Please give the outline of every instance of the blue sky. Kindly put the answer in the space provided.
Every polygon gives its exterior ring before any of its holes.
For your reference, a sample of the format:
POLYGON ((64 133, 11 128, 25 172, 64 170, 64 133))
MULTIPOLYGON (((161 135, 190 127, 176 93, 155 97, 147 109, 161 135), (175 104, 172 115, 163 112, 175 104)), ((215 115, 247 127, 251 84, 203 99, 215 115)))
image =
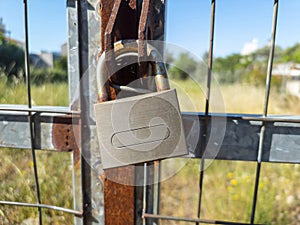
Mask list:
MULTIPOLYGON (((273 9, 274 0, 216 0, 215 37, 214 53, 218 56, 222 56, 234 53, 241 53, 245 45, 249 47, 262 47, 269 43, 271 36, 273 9)), ((209 45, 210 15, 210 0, 169 0, 167 15, 167 40, 171 42, 176 43, 199 55, 208 50, 209 45)), ((280 0, 279 4, 279 8, 277 36, 277 44, 283 47, 290 46, 297 42, 300 42, 300 0, 280 0)))
MULTIPOLYGON (((29 46, 31 52, 39 52, 40 50, 55 51, 60 51, 60 46, 67 40, 66 9, 66 0, 28 0, 28 6, 30 39, 29 46)), ((2 17, 7 30, 11 31, 11 37, 18 40, 24 40, 24 33, 23 4, 23 0, 0 0, 0 17, 2 17)))
MULTIPOLYGON (((238 53, 250 51, 268 44, 271 36, 271 32, 273 8, 273 0, 216 0, 215 49, 215 56, 224 56, 233 53, 238 53)), ((209 40, 210 4, 210 0, 168 0, 166 39, 169 42, 179 45, 200 56, 208 49, 209 40)), ((29 5, 30 33, 30 48, 31 52, 37 52, 41 50, 55 51, 59 51, 61 46, 67 39, 67 33, 65 0, 28 0, 29 5)), ((280 0, 279 4, 279 8, 277 44, 283 47, 288 47, 300 41, 300 0, 280 0)), ((24 40, 23 19, 23 0, 0 0, 0 15, 3 19, 7 29, 11 31, 11 37, 20 40, 24 40)))

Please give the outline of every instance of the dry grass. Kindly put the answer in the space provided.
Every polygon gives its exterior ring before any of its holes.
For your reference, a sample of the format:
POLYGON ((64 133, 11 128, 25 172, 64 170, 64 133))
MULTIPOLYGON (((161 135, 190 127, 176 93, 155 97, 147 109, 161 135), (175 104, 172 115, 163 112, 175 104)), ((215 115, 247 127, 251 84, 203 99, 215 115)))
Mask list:
MULTIPOLYGON (((215 160, 205 171, 201 217, 207 219, 212 219, 230 221, 249 222, 251 213, 256 167, 256 163, 250 162, 224 161, 219 161, 215 160)), ((263 224, 289 224, 296 225, 300 224, 300 165, 263 163, 262 166, 255 222, 263 224)), ((198 205, 199 191, 199 182, 200 160, 196 159, 191 159, 181 171, 171 178, 161 183, 161 213, 167 215, 196 218, 198 205)), ((262 114, 265 91, 263 87, 257 87, 246 85, 234 85, 217 86, 213 85, 211 100, 213 105, 210 111, 224 113, 241 113, 262 114), (223 101, 225 107, 221 106, 223 101)), ((299 99, 295 97, 278 93, 272 90, 270 97, 270 103, 268 113, 273 114, 300 115, 300 108, 299 99)), ((190 81, 177 81, 178 86, 183 87, 185 93, 179 92, 179 101, 185 103, 187 95, 195 99, 194 104, 203 111, 205 98, 203 92, 190 81)), ((168 221, 161 224, 180 225, 187 225, 190 223, 180 222, 168 221)), ((193 111, 190 105, 182 104, 180 108, 184 111, 193 111)), ((173 161, 177 163, 180 158, 173 161)))
MULTIPOLYGON (((36 153, 37 159, 38 171, 41 194, 41 200, 43 204, 54 205, 73 209, 71 154, 69 153, 56 153, 48 151, 39 151, 36 153)), ((9 149, 1 149, 0 152, 1 163, 0 178, 0 186, 1 190, 0 195, 1 200, 22 202, 35 203, 37 202, 35 184, 33 170, 33 163, 31 157, 31 153, 29 150, 9 149)), ((22 224, 23 221, 32 219, 37 217, 37 210, 32 208, 25 208, 6 206, 0 205, 0 224, 22 224)), ((57 211, 49 210, 43 210, 43 218, 44 224, 73 224, 73 215, 62 213, 57 211)))
MULTIPOLYGON (((201 212, 201 217, 206 219, 245 222, 249 222, 250 218, 255 176, 256 164, 249 162, 215 161, 205 170, 204 180, 202 209, 201 212)), ((300 192, 299 188, 300 182, 300 165, 263 163, 262 167, 255 223, 266 224, 290 224, 297 225, 300 221, 300 192)), ((175 176, 161 183, 161 213, 167 215, 196 218, 197 214, 197 205, 199 189, 199 175, 200 161, 197 159, 193 159, 175 176)), ((183 225, 189 223, 168 221, 161 224, 183 225)))
MULTIPOLYGON (((211 90, 210 112, 227 113, 235 113, 239 114, 243 113, 252 114, 263 114, 263 107, 265 96, 265 88, 260 86, 255 86, 247 84, 218 85, 214 83, 211 90)), ((205 84, 196 82, 191 80, 185 81, 175 81, 171 82, 171 86, 177 89, 180 105, 182 111, 204 111, 205 107, 205 84)), ((300 115, 300 99, 297 97, 278 92, 274 89, 271 89, 268 111, 269 114, 299 115, 300 115)))

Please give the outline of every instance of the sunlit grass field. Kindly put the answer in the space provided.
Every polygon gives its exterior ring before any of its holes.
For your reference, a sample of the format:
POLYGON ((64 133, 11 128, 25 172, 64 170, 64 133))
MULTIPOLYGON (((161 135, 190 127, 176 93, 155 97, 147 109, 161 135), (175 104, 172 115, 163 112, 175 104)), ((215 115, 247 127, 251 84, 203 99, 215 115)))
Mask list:
MULTIPOLYGON (((249 223, 250 219, 254 188, 256 168, 256 163, 252 162, 230 161, 215 161, 206 162, 207 167, 205 171, 203 189, 201 213, 201 218, 214 220, 233 221, 249 223)), ((300 224, 300 166, 291 164, 263 163, 261 172, 255 222, 261 224, 274 224, 278 225, 289 224, 296 225, 300 224)), ((198 205, 200 159, 194 159, 188 161, 185 167, 178 173, 170 179, 161 183, 161 213, 167 215, 196 218, 198 205)), ((265 91, 264 87, 258 87, 247 84, 218 85, 214 83, 211 90, 211 103, 210 112, 225 113, 236 113, 263 114, 265 91)), ((177 87, 181 109, 183 111, 204 111, 205 105, 205 84, 198 83, 190 80, 188 81, 177 81, 173 83, 173 87, 177 87)), ((268 114, 300 115, 300 99, 271 89, 270 100, 268 110, 268 114)), ((191 223, 168 221, 161 224, 189 224, 191 223)), ((173 161, 182 161, 180 158, 173 161)))
MULTIPOLYGON (((37 86, 32 84, 31 93, 32 101, 32 105, 36 105, 59 106, 69 106, 68 89, 68 85, 65 83, 57 83, 55 84, 45 84, 37 86)), ((27 99, 27 88, 24 83, 16 84, 11 83, 7 83, 5 79, 0 80, 0 104, 24 104, 24 105, 28 104, 27 99)))
MULTIPOLYGON (((203 202, 201 214, 201 218, 249 222, 253 193, 256 164, 252 162, 224 161, 213 161, 211 165, 205 170, 204 183, 203 202)), ((259 188, 256 216, 256 223, 269 224, 290 224, 295 225, 300 224, 300 166, 291 164, 279 164, 263 163, 259 188)), ((160 207, 161 213, 166 215, 196 217, 198 201, 200 159, 187 160, 186 165, 174 176, 161 183, 161 194, 160 207)), ((0 200, 8 200, 35 203, 36 201, 33 167, 30 151, 25 151, 9 149, 0 149, 0 189, 0 200)), ((57 153, 46 151, 38 151, 37 155, 42 197, 42 203, 56 205, 69 208, 73 208, 72 186, 71 153, 57 153)), ((223 113, 250 113, 261 114, 263 109, 264 88, 245 85, 233 85, 219 86, 214 83, 211 93, 211 111, 223 113)), ((204 111, 205 103, 205 86, 189 80, 190 81, 174 81, 171 85, 177 88, 182 111, 204 111)), ((33 105, 68 105, 68 84, 46 84, 32 87, 33 105)), ((0 224, 36 224, 37 210, 32 208, 20 208, 0 205, 0 224)), ((300 115, 300 108, 299 99, 271 90, 269 113, 275 114, 300 115)), ((27 97, 26 86, 22 84, 8 85, 0 82, 0 104, 27 104, 27 97)), ((43 210, 44 224, 73 224, 73 216, 68 214, 49 210, 43 210)), ((175 224, 186 225, 191 223, 167 221, 160 224, 175 224)), ((172 159, 175 164, 182 159, 172 159)))
MULTIPOLYGON (((210 93, 210 112, 217 113, 235 113, 239 114, 243 113, 250 114, 262 114, 263 110, 265 95, 265 88, 261 86, 255 86, 247 84, 219 84, 213 81, 210 93)), ((171 87, 176 88, 178 95, 181 111, 198 111, 203 112, 205 109, 205 102, 207 90, 206 89, 206 83, 199 82, 192 80, 181 81, 180 79, 175 81, 171 81, 171 87)), ((300 100, 298 97, 279 92, 278 90, 271 88, 270 95, 270 100, 268 110, 268 114, 300 115, 300 100)))

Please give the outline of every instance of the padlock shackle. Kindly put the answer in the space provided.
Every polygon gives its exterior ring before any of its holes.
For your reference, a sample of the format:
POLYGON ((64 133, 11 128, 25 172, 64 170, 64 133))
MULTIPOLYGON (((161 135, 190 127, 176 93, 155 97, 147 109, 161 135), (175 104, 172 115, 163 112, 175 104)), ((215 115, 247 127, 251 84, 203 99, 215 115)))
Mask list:
POLYGON ((96 76, 98 95, 98 102, 104 102, 110 100, 110 90, 108 78, 108 74, 106 69, 105 60, 105 52, 103 52, 98 60, 96 72, 96 76))
MULTIPOLYGON (((119 90, 132 91, 138 93, 146 93, 148 90, 140 90, 133 88, 129 88, 125 86, 120 86, 115 84, 111 84, 109 80, 110 76, 109 76, 107 67, 106 63, 105 52, 103 52, 98 60, 96 74, 97 78, 98 98, 98 102, 102 102, 110 100, 110 86, 119 90)), ((146 44, 147 52, 147 56, 145 61, 150 61, 155 79, 157 91, 168 90, 169 88, 168 78, 167 74, 167 70, 161 55, 156 48, 148 43, 146 44)), ((138 41, 119 41, 114 44, 114 52, 115 58, 119 58, 131 56, 138 57, 138 41)))
POLYGON ((120 91, 124 91, 140 94, 144 94, 151 93, 154 92, 146 89, 138 88, 137 88, 126 86, 114 84, 115 83, 110 83, 110 86, 120 91))

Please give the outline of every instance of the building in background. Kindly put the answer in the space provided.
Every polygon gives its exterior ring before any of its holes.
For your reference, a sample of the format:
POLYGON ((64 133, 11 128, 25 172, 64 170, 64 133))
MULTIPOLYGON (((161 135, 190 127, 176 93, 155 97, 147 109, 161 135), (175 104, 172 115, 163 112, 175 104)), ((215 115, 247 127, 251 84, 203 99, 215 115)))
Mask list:
MULTIPOLYGON (((53 68, 55 60, 63 56, 67 56, 68 52, 67 43, 66 41, 65 43, 61 45, 61 52, 54 52, 42 51, 39 53, 31 53, 30 56, 30 61, 33 66, 40 68, 53 68)), ((3 33, 5 38, 7 41, 16 45, 23 49, 25 49, 25 45, 23 41, 16 40, 10 37, 11 32, 7 30, 5 25, 3 22, 3 18, 0 17, 0 33, 3 33)))
POLYGON ((68 48, 67 43, 66 41, 65 43, 61 45, 61 56, 67 56, 68 52, 68 48))
POLYGON ((41 68, 53 68, 55 60, 59 59, 62 55, 60 54, 62 53, 54 52, 41 51, 40 53, 36 54, 34 53, 30 54, 30 59, 31 63, 34 67, 41 68))
POLYGON ((280 76, 282 77, 282 81, 285 86, 285 91, 289 94, 296 96, 300 98, 300 64, 289 62, 288 63, 280 64, 275 65, 272 72, 274 76, 280 76))

